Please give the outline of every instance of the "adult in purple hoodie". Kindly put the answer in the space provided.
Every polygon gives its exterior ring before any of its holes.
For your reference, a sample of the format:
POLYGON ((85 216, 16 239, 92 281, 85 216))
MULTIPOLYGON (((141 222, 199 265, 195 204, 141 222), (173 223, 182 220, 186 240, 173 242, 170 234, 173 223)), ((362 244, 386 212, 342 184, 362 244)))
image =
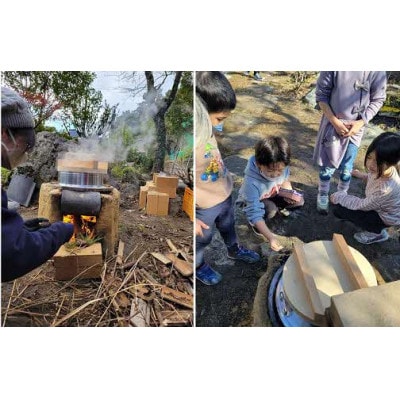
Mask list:
MULTIPOLYGON (((8 201, 6 192, 2 188, 1 241, 1 282, 10 281, 24 275, 42 264, 53 256, 62 244, 68 241, 73 233, 73 225, 61 222, 56 222, 45 228, 41 228, 38 222, 36 226, 37 230, 33 230, 32 225, 26 223, 16 211, 8 209, 8 201)), ((34 123, 27 104, 23 98, 9 88, 1 87, 1 142, 2 146, 1 157, 1 167, 11 170, 26 160, 26 153, 35 145, 34 123)))
POLYGON ((318 133, 316 145, 314 152, 314 160, 320 167, 317 206, 318 211, 324 214, 328 213, 330 181, 336 169, 340 171, 339 182, 337 190, 347 192, 350 182, 354 162, 364 133, 365 127, 381 108, 386 98, 386 87, 387 81, 386 72, 382 71, 322 71, 317 81, 316 94, 316 100, 323 113, 318 133))

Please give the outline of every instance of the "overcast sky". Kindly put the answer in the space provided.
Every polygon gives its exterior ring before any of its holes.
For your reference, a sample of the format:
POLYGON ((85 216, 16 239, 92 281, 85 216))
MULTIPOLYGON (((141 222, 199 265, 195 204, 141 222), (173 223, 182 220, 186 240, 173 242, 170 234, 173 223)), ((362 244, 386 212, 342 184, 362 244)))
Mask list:
MULTIPOLYGON (((140 95, 135 98, 130 94, 122 89, 130 85, 121 78, 121 71, 95 71, 97 76, 97 77, 93 83, 94 88, 101 91, 103 95, 103 99, 107 101, 111 106, 118 103, 119 105, 118 110, 120 115, 124 111, 129 110, 131 111, 135 109, 139 103, 143 101, 142 95, 140 95)), ((169 76, 164 86, 163 92, 171 88, 173 83, 173 76, 169 76)))
POLYGON ((120 75, 120 71, 95 71, 97 76, 93 83, 93 87, 97 90, 101 91, 103 95, 103 99, 106 100, 112 106, 119 103, 118 109, 120 113, 126 110, 131 110, 135 109, 138 103, 138 99, 135 100, 132 96, 124 91, 122 87, 127 85, 126 82, 122 82, 120 75))
MULTIPOLYGON (((121 76, 121 71, 94 71, 96 74, 96 78, 94 81, 92 86, 97 90, 101 90, 103 97, 103 101, 106 100, 109 105, 112 106, 118 103, 118 110, 117 108, 118 115, 125 111, 133 111, 137 106, 137 105, 143 101, 143 93, 134 97, 123 89, 125 87, 129 87, 129 82, 124 81, 121 76)), ((58 130, 64 129, 60 121, 56 119, 53 119, 46 122, 49 126, 53 126, 58 130)), ((170 75, 167 79, 163 86, 163 93, 172 87, 174 75, 170 75)))

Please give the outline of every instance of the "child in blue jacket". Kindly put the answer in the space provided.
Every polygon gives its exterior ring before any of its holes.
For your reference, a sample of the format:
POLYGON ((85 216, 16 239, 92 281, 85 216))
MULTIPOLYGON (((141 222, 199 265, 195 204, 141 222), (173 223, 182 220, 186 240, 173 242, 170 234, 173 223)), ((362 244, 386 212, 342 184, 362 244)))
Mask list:
POLYGON ((289 168, 291 154, 289 145, 285 139, 281 137, 272 136, 261 140, 255 145, 255 155, 250 158, 246 167, 244 181, 239 192, 238 202, 244 203, 244 211, 250 224, 258 235, 262 235, 270 244, 272 250, 277 251, 281 250, 283 247, 267 226, 266 221, 274 217, 277 213, 279 209, 289 209, 299 207, 304 204, 303 195, 293 190, 289 178, 290 173, 289 168))

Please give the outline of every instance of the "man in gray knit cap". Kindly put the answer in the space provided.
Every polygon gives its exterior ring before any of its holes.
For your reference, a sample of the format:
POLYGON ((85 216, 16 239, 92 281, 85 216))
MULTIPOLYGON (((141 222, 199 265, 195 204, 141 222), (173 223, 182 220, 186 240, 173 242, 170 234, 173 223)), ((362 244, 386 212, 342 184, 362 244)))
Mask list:
POLYGON ((2 166, 8 169, 12 169, 26 161, 28 151, 32 149, 35 143, 34 121, 27 104, 23 98, 9 88, 2 87, 1 92, 1 113, 2 139, 2 166))
MULTIPOLYGON (((8 209, 8 201, 6 192, 2 188, 2 214, 1 229, 2 233, 1 242, 1 282, 12 280, 24 275, 42 264, 53 256, 62 244, 68 241, 73 233, 73 225, 61 222, 57 222, 45 228, 40 228, 38 222, 35 230, 32 229, 32 224, 26 223, 16 211, 8 209)), ((26 101, 13 90, 1 87, 1 166, 10 170, 14 168, 25 161, 29 150, 33 148, 35 141, 34 122, 26 101)), ((41 221, 37 218, 36 222, 41 221)))

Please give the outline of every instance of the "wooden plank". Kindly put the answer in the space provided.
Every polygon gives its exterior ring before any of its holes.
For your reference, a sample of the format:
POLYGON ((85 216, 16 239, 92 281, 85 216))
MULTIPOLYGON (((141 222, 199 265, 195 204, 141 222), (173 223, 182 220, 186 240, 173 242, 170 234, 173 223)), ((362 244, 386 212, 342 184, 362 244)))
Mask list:
POLYGON ((180 310, 175 309, 174 311, 161 311, 161 315, 162 321, 161 326, 178 326, 187 325, 191 319, 192 317, 192 311, 180 310))
POLYGON ((123 261, 124 244, 125 243, 120 240, 119 242, 117 255, 116 259, 116 263, 119 265, 122 265, 123 261))
POLYGON ((152 275, 145 270, 144 269, 140 269, 136 271, 143 276, 146 280, 152 284, 157 285, 161 284, 156 280, 156 279, 152 277, 152 275))
POLYGON ((155 252, 151 252, 153 253, 150 253, 153 257, 160 261, 164 264, 167 265, 172 263, 172 260, 170 259, 164 255, 160 253, 155 252))
POLYGON ((58 159, 57 162, 57 171, 75 171, 92 172, 99 171, 97 172, 107 173, 108 166, 108 162, 105 162, 93 160, 84 160, 62 159, 58 159))
POLYGON ((190 258, 188 254, 185 252, 181 250, 181 251, 178 252, 177 256, 180 257, 185 260, 189 262, 190 262, 190 258))
POLYGON ((96 243, 92 245, 84 248, 77 248, 71 251, 66 248, 63 244, 53 257, 55 270, 55 280, 69 280, 79 275, 79 278, 83 279, 92 278, 99 278, 103 269, 102 248, 100 243, 96 243))
POLYGON ((183 276, 187 277, 193 275, 193 264, 179 258, 173 253, 171 252, 164 255, 168 258, 168 259, 172 261, 173 265, 179 273, 180 272, 183 276))
POLYGON ((193 309, 193 296, 176 290, 170 288, 165 286, 164 285, 161 289, 161 296, 162 298, 183 306, 189 308, 193 309))
POLYGON ((119 278, 114 278, 109 275, 105 275, 105 282, 108 294, 112 297, 114 297, 113 304, 116 311, 129 307, 132 304, 128 297, 125 293, 121 291, 118 294, 117 292, 121 285, 123 281, 119 278))
MULTIPOLYGON (((324 316, 325 312, 324 308, 321 301, 314 279, 310 270, 302 244, 296 244, 294 247, 294 257, 296 261, 295 264, 299 271, 301 278, 306 289, 308 300, 309 303, 315 316, 324 316)), ((318 319, 317 317, 314 318, 318 319)))
POLYGON ((338 254, 343 267, 354 287, 354 290, 369 287, 369 286, 361 270, 344 238, 342 234, 333 234, 333 243, 334 247, 338 254))
POLYGON ((400 280, 396 281, 376 286, 372 286, 333 296, 331 306, 329 311, 333 326, 356 327, 400 327, 400 280))
POLYGON ((134 285, 128 288, 128 290, 133 296, 138 297, 146 301, 150 301, 154 299, 155 298, 155 294, 146 286, 144 286, 140 284, 136 285, 134 285))
MULTIPOLYGON (((322 305, 325 310, 331 306, 331 297, 335 295, 342 294, 353 290, 353 286, 349 278, 348 274, 344 271, 338 254, 331 239, 324 241, 316 241, 304 244, 304 251, 315 282, 322 305)), ((307 296, 308 296, 306 288, 302 283, 302 279, 299 269, 296 265, 296 260, 294 254, 286 261, 282 278, 284 283, 283 288, 289 305, 301 316, 312 323, 321 326, 326 326, 324 318, 320 318, 318 322, 315 320, 313 311, 307 296)), ((369 286, 373 286, 377 285, 374 270, 368 261, 360 252, 350 247, 351 252, 359 265, 365 278, 369 286)))
POLYGON ((177 253, 179 252, 175 245, 173 243, 170 239, 166 239, 166 241, 172 252, 177 253))

